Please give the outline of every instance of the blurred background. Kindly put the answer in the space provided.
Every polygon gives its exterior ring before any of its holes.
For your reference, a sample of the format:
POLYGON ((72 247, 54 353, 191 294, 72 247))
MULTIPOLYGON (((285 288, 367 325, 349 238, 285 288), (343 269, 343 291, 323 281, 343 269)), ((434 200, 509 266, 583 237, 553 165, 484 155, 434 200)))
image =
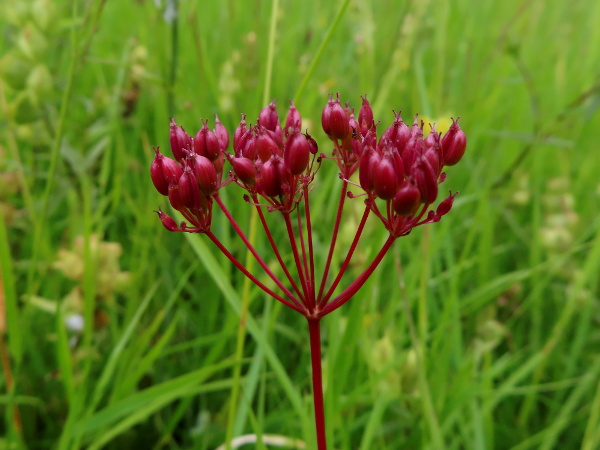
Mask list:
MULTIPOLYGON (((167 154, 170 116, 194 135, 204 118, 218 116, 231 133, 245 112, 253 123, 264 105, 275 98, 282 118, 293 99, 309 132, 327 154, 332 148, 320 126, 320 114, 330 92, 357 108, 366 93, 382 128, 388 126, 399 109, 408 123, 416 113, 442 130, 458 115, 469 142, 462 163, 449 169, 443 189, 460 190, 453 210, 439 224, 420 228, 399 241, 355 299, 323 320, 325 398, 329 445, 338 449, 600 449, 600 305, 597 277, 600 269, 598 132, 600 125, 600 2, 585 0, 430 1, 370 0, 315 1, 73 0, 7 0, 0 5, 0 296, 0 356, 2 361, 0 448, 214 449, 236 436, 252 434, 256 448, 265 448, 272 433, 303 441, 306 448, 314 448, 308 333, 304 319, 253 288, 245 289, 243 278, 203 236, 167 232, 152 211, 169 204, 153 187, 148 173, 155 145, 167 154)), ((316 250, 325 259, 339 182, 334 164, 324 164, 311 195, 320 226, 316 231, 316 250)), ((359 273, 386 239, 385 230, 375 221, 369 224, 350 275, 359 273)), ((240 259, 247 255, 222 214, 214 214, 213 230, 240 259)), ((244 230, 249 228, 250 210, 233 184, 222 194, 244 230)), ((340 243, 349 245, 359 219, 361 200, 348 207, 340 243)), ((257 232, 257 247, 268 252, 264 236, 257 232)))

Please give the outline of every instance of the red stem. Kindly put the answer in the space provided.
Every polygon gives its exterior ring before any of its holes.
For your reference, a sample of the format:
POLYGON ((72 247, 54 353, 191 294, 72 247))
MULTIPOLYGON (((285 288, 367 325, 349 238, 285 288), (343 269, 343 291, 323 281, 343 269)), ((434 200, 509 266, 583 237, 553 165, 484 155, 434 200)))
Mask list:
POLYGON ((303 229, 302 220, 299 206, 296 210, 297 214, 297 225, 301 251, 303 267, 304 267, 304 272, 306 275, 306 287, 307 285, 306 298, 309 299, 310 297, 309 303, 314 304, 314 284, 310 276, 307 258, 307 252, 304 238, 304 234, 303 229))
POLYGON ((334 225, 333 232, 328 255, 317 299, 321 299, 325 286, 331 263, 333 254, 335 247, 340 225, 342 213, 347 191, 348 182, 344 180, 338 204, 338 208, 334 225))
POLYGON ((351 298, 364 284, 379 264, 397 237, 390 235, 379 252, 371 263, 360 276, 332 301, 323 308, 321 312, 321 316, 328 314, 341 306, 351 298))
POLYGON ((309 191, 307 185, 304 188, 304 195, 305 211, 307 232, 307 236, 309 249, 310 267, 310 276, 312 287, 312 296, 314 297, 315 278, 314 255, 312 229, 309 201, 308 195, 309 191))
POLYGON ((311 299, 309 296, 309 292, 306 279, 298 251, 295 234, 293 228, 291 221, 289 212, 284 212, 283 215, 284 217, 293 255, 302 287, 305 294, 305 299, 306 305, 310 311, 311 303, 311 299))
POLYGON ((304 315, 307 314, 305 310, 292 295, 291 299, 292 303, 279 295, 270 289, 261 282, 245 268, 245 266, 238 261, 227 249, 211 231, 205 233, 219 249, 241 272, 266 293, 282 303, 304 315))
POLYGON ((320 318, 307 318, 308 322, 310 337, 312 376, 316 432, 317 436, 318 450, 326 450, 327 446, 326 442, 325 421, 323 395, 322 377, 321 354, 320 323, 320 318))
POLYGON ((324 297, 318 302, 320 306, 326 304, 335 290, 347 268, 355 250, 364 229, 365 224, 371 210, 370 206, 367 205, 364 213, 350 248, 339 272, 331 286, 324 297))
POLYGON ((253 199, 262 224, 268 239, 276 257, 281 267, 293 288, 296 293, 302 302, 304 303, 304 296, 298 287, 294 279, 291 275, 285 263, 282 258, 277 246, 276 245, 267 223, 263 212, 261 208, 258 204, 258 200, 255 195, 253 199))
POLYGON ((228 219, 234 229, 259 264, 267 274, 277 285, 290 299, 294 299, 294 295, 285 286, 272 271, 256 251, 235 220, 218 195, 213 197, 221 209, 228 219))

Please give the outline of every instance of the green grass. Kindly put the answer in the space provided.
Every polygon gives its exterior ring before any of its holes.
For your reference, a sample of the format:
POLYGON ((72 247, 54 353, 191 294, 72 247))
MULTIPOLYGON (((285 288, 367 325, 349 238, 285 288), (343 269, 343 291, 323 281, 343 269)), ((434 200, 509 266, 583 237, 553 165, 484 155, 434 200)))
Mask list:
MULTIPOLYGON (((383 127, 392 121, 392 109, 436 119, 459 116, 470 143, 462 163, 449 169, 445 189, 460 190, 453 210, 440 223, 419 229, 399 241, 355 299, 323 320, 325 407, 331 449, 595 449, 600 447, 600 270, 598 146, 600 123, 600 3, 593 1, 375 1, 181 2, 176 24, 166 23, 152 1, 38 1, 2 3, 0 53, 0 234, 2 374, 0 378, 0 448, 215 449, 229 436, 278 434, 302 440, 315 449, 308 336, 305 320, 253 288, 203 236, 166 232, 152 211, 168 204, 152 187, 149 175, 153 144, 167 150, 170 116, 191 132, 216 112, 231 132, 244 111, 253 122, 267 99, 277 98, 280 114, 292 98, 323 153, 331 150, 318 121, 329 92, 339 92, 357 108, 366 92, 383 127), (80 250, 68 267, 78 274, 69 278, 54 263, 78 245, 80 250), (66 328, 64 320, 77 311, 89 325, 78 335, 66 328), (96 237, 121 246, 112 257, 99 257, 96 237), (116 274, 127 271, 130 278, 112 287, 116 274)), ((315 248, 325 260, 339 181, 331 163, 320 170, 312 196, 312 215, 319 220, 315 248)), ((222 196, 246 231, 254 224, 240 190, 231 185, 222 196)), ((368 225, 356 259, 367 261, 385 240, 384 229, 374 221, 368 225)), ((240 259, 247 256, 222 214, 215 215, 212 229, 240 259)), ((259 251, 269 247, 260 229, 255 238, 259 251)), ((339 238, 351 242, 351 222, 339 238)))

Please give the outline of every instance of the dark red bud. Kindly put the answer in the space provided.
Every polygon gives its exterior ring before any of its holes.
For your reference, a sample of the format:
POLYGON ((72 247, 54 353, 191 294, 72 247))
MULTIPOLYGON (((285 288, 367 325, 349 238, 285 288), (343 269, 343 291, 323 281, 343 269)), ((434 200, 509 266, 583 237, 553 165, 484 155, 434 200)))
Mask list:
POLYGON ((413 135, 406 144, 403 149, 401 155, 404 164, 405 174, 407 176, 409 175, 416 160, 423 154, 424 148, 424 144, 422 139, 418 136, 413 135))
POLYGON ((278 156, 282 156, 282 151, 281 151, 284 145, 284 141, 283 132, 280 128, 279 130, 274 132, 270 130, 265 130, 270 136, 276 144, 278 148, 278 156))
POLYGON ((391 200, 394 196, 398 187, 398 179, 391 154, 382 157, 379 163, 373 167, 373 184, 374 190, 377 196, 385 200, 391 200))
POLYGON ((424 123, 423 121, 419 122, 418 118, 418 114, 416 114, 411 129, 411 135, 419 137, 421 140, 423 137, 423 129, 424 123))
POLYGON ((244 157, 235 158, 231 161, 234 173, 242 182, 248 185, 254 185, 256 180, 257 172, 255 164, 252 160, 244 157))
POLYGON ((186 151, 192 150, 193 144, 193 140, 191 136, 186 133, 182 127, 177 126, 173 118, 171 118, 170 125, 170 144, 172 152, 176 160, 181 161, 186 155, 186 151))
POLYGON ((257 180, 257 189, 262 196, 269 197, 277 197, 283 193, 281 180, 280 177, 279 164, 280 164, 279 160, 274 157, 265 162, 260 169, 259 176, 257 180))
POLYGON ((359 122, 360 132, 363 137, 367 135, 368 131, 374 124, 373 112, 369 102, 368 101, 366 95, 362 99, 362 103, 359 115, 358 124, 359 122))
POLYGON ((332 139, 338 139, 342 140, 349 136, 351 131, 349 123, 349 119, 344 109, 341 105, 338 93, 338 97, 335 101, 332 96, 330 98, 322 113, 322 127, 326 134, 332 139))
POLYGON ((191 165, 200 191, 205 195, 211 195, 216 191, 218 178, 214 163, 207 158, 196 154, 191 161, 191 165))
POLYGON ((214 161, 219 157, 220 151, 220 145, 217 136, 211 131, 208 128, 207 122, 203 122, 203 127, 198 132, 194 140, 194 152, 199 155, 207 157, 209 160, 214 161))
POLYGON ((223 166, 224 168, 225 157, 223 153, 221 153, 217 159, 213 161, 211 161, 218 175, 221 174, 222 176, 223 166))
POLYGON ((421 198, 419 190, 412 180, 405 180, 401 187, 399 188, 394 197, 392 203, 392 207, 397 214, 403 216, 409 216, 416 212, 421 202, 421 198))
POLYGON ((242 138, 248 131, 247 126, 246 128, 245 114, 242 114, 242 118, 238 126, 234 132, 234 150, 237 156, 243 151, 244 145, 240 142, 242 138))
POLYGON ((160 210, 156 211, 154 212, 156 212, 164 227, 169 231, 180 231, 179 226, 178 228, 177 224, 174 219, 173 219, 165 213, 160 210))
POLYGON ((401 155, 404 148, 411 136, 411 131, 401 118, 401 111, 397 113, 394 110, 395 118, 391 126, 386 129, 380 139, 380 145, 385 145, 386 142, 391 141, 401 155))
POLYGON ((366 152, 363 152, 360 162, 359 173, 359 181, 361 186, 365 191, 369 192, 373 190, 374 182, 374 169, 379 163, 381 159, 381 155, 370 149, 366 152))
POLYGON ((360 128, 358 122, 357 122, 353 113, 349 113, 349 117, 348 122, 353 136, 356 133, 360 133, 360 128))
POLYGON ((183 205, 188 208, 198 208, 200 205, 200 193, 197 180, 190 166, 186 166, 186 168, 181 176, 178 184, 179 190, 179 196, 183 205))
POLYGON ((424 139, 424 143, 426 148, 430 148, 436 146, 440 146, 441 142, 440 135, 436 131, 435 126, 435 122, 434 124, 430 124, 431 128, 430 132, 426 138, 424 139))
POLYGON ((392 160, 394 165, 394 169, 397 177, 398 186, 400 186, 403 181, 405 177, 405 173, 404 164, 399 152, 394 149, 394 150, 390 152, 392 160))
MULTIPOLYGON (((256 152, 259 158, 264 162, 268 161, 271 157, 278 154, 278 147, 275 141, 269 133, 265 132, 261 132, 259 136, 255 140, 255 144, 256 152)), ((247 154, 243 156, 249 157, 247 154)))
POLYGON ((454 193, 453 195, 451 191, 450 192, 450 196, 444 199, 438 206, 436 210, 435 215, 438 219, 440 218, 449 212, 452 208, 454 199, 458 192, 454 193))
POLYGON ((368 131, 368 134, 364 137, 363 144, 364 148, 375 148, 375 147, 377 143, 377 138, 376 129, 377 128, 373 127, 368 131))
POLYGON ((168 184, 177 183, 183 171, 181 167, 174 159, 164 156, 161 159, 162 168, 164 177, 168 184))
POLYGON ((463 156, 465 152, 467 143, 465 134, 460 128, 458 124, 458 117, 455 122, 454 118, 453 123, 441 142, 442 152, 442 161, 444 166, 451 166, 457 164, 463 156))
POLYGON ((425 157, 436 174, 439 175, 442 167, 441 162, 441 154, 439 148, 431 147, 425 151, 423 156, 425 157))
POLYGON ((396 134, 394 140, 394 144, 397 149, 401 153, 409 140, 411 136, 411 131, 407 125, 403 121, 399 121, 401 122, 397 127, 396 134))
POLYGON ((168 196, 169 200, 172 207, 180 212, 184 207, 181 199, 178 185, 172 182, 169 186, 168 196))
POLYGON ((163 195, 168 195, 168 189, 169 183, 164 176, 162 164, 163 155, 159 153, 158 148, 155 148, 155 157, 151 165, 150 172, 152 181, 157 191, 163 195))
POLYGON ((436 200, 438 193, 437 175, 425 157, 420 157, 414 165, 411 172, 413 175, 421 195, 421 199, 424 203, 431 204, 436 200))
POLYGON ((268 130, 276 132, 278 129, 281 130, 279 119, 276 108, 275 101, 272 101, 269 105, 263 108, 259 116, 258 122, 262 126, 268 130))
POLYGON ((224 125, 220 122, 217 115, 215 115, 215 126, 214 133, 219 141, 221 153, 222 152, 226 151, 229 145, 229 141, 230 141, 228 132, 224 125))
POLYGON ((291 135, 286 144, 284 152, 284 161, 286 169, 293 175, 298 175, 304 172, 308 166, 310 153, 310 144, 306 137, 300 133, 296 133, 291 135))
POLYGON ((288 137, 293 134, 301 132, 302 122, 301 117, 299 112, 293 102, 290 102, 290 106, 286 120, 284 132, 285 136, 288 137))
POLYGON ((240 144, 243 145, 240 152, 238 156, 243 156, 248 158, 254 161, 257 157, 256 146, 256 136, 250 131, 248 131, 245 136, 242 137, 240 144))

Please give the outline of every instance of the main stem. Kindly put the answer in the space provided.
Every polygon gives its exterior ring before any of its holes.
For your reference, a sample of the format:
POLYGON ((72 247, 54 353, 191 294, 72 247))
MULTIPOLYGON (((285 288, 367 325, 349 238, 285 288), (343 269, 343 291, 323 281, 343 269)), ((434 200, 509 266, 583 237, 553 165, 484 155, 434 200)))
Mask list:
POLYGON ((318 450, 326 450, 327 446, 326 442, 325 421, 323 395, 322 377, 321 354, 320 323, 321 318, 307 318, 308 322, 310 337, 312 376, 314 403, 315 418, 318 450))

